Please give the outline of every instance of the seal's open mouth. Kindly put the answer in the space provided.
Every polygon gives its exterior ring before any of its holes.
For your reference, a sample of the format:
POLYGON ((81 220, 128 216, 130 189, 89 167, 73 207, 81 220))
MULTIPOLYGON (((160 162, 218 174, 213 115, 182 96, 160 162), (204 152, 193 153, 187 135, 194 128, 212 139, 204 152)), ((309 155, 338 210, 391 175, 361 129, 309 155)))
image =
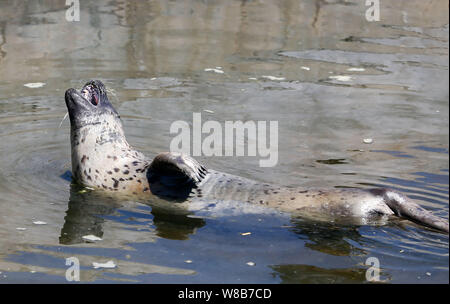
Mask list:
POLYGON ((103 84, 99 81, 90 81, 84 85, 80 91, 72 88, 67 90, 65 97, 68 108, 73 110, 80 109, 84 109, 88 111, 93 109, 92 106, 99 107, 102 102, 105 106, 106 100, 106 95, 102 92, 104 92, 104 88, 103 84))
POLYGON ((100 80, 91 80, 84 85, 79 91, 73 88, 68 89, 65 94, 65 100, 72 126, 75 128, 89 124, 93 124, 94 121, 103 114, 112 115, 120 120, 120 117, 115 110, 113 106, 108 99, 105 86, 100 80))
POLYGON ((81 96, 82 96, 89 102, 95 106, 97 106, 99 103, 99 93, 97 88, 92 84, 87 84, 89 85, 84 86, 81 91, 81 96))

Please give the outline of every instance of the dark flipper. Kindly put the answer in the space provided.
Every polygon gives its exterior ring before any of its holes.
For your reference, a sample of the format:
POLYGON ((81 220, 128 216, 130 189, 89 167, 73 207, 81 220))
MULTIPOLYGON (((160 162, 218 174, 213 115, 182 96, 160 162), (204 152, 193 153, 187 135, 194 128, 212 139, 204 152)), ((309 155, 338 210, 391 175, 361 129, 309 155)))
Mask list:
POLYGON ((449 224, 446 220, 434 215, 429 211, 423 208, 406 197, 395 191, 387 189, 374 189, 370 191, 375 194, 383 196, 385 202, 396 215, 400 217, 408 219, 419 224, 437 229, 449 233, 449 224))
POLYGON ((151 191, 157 195, 179 198, 185 198, 190 194, 192 189, 196 187, 207 174, 207 169, 201 165, 194 159, 186 155, 179 153, 165 152, 157 155, 150 165, 147 172, 147 176, 151 191))

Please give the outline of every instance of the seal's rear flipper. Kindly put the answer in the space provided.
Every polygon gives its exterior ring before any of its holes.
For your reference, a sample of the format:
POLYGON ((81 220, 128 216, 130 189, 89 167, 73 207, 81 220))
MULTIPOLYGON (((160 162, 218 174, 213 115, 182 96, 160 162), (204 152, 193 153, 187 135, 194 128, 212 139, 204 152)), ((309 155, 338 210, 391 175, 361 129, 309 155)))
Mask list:
POLYGON ((197 188, 197 186, 207 174, 207 169, 201 165, 194 159, 186 155, 179 153, 165 152, 157 155, 149 166, 147 173, 147 177, 152 193, 159 195, 180 198, 186 198, 191 192, 192 188, 197 188))
POLYGON ((383 196, 385 202, 389 207, 397 216, 408 219, 419 224, 437 229, 449 233, 449 226, 448 222, 441 218, 434 215, 429 211, 423 208, 419 205, 413 202, 409 199, 403 195, 399 193, 392 190, 386 189, 372 189, 371 192, 377 195, 383 196))

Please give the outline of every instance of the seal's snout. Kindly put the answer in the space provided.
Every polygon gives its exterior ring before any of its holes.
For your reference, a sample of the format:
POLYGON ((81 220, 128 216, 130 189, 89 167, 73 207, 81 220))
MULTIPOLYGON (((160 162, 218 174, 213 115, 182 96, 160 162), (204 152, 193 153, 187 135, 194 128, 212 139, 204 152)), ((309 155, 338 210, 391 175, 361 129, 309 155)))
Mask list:
POLYGON ((101 116, 107 115, 111 115, 119 119, 121 118, 117 113, 112 105, 109 101, 106 93, 106 89, 103 83, 98 80, 93 80, 86 83, 79 91, 72 88, 68 89, 65 93, 65 100, 66 104, 72 124, 76 128, 83 125, 97 123, 101 116))
POLYGON ((67 104, 73 101, 73 97, 72 96, 76 91, 75 89, 71 88, 67 90, 66 89, 65 96, 65 100, 66 104, 67 104))
POLYGON ((71 88, 67 90, 66 89, 65 95, 65 99, 66 105, 69 111, 72 109, 74 109, 75 105, 76 94, 77 94, 76 90, 72 88, 71 88))
POLYGON ((106 91, 104 86, 102 82, 97 80, 93 80, 85 84, 80 91, 78 91, 72 88, 68 89, 65 94, 65 98, 66 104, 69 110, 74 110, 77 108, 82 108, 86 110, 92 110, 96 107, 103 101, 103 103, 107 103, 106 91))
POLYGON ((68 112, 72 128, 77 128, 84 124, 87 117, 91 115, 96 107, 86 100, 85 97, 76 90, 70 87, 65 93, 65 101, 68 112))

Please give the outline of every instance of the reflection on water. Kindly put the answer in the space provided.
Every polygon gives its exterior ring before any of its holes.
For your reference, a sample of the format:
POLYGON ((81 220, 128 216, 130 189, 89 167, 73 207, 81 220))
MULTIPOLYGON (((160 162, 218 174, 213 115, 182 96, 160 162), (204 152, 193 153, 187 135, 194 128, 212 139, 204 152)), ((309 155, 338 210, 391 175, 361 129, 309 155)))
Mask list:
POLYGON ((123 205, 120 199, 113 197, 109 197, 103 193, 98 193, 94 191, 87 191, 82 187, 72 184, 70 191, 70 195, 64 223, 59 240, 60 244, 66 245, 84 243, 83 236, 92 235, 102 238, 104 233, 104 222, 115 217, 117 217, 113 220, 125 221, 130 224, 142 226, 149 225, 153 228, 153 233, 157 236, 169 239, 178 240, 185 240, 189 239, 189 235, 194 233, 196 229, 205 225, 205 221, 200 218, 192 218, 193 213, 187 212, 173 212, 157 206, 140 206, 140 212, 120 209, 123 205))
POLYGON ((104 216, 113 214, 117 208, 121 207, 120 204, 112 199, 106 199, 102 197, 95 197, 95 194, 91 195, 87 195, 83 193, 83 189, 75 185, 71 186, 70 197, 64 223, 58 243, 68 245, 82 243, 85 241, 81 237, 88 235, 93 235, 102 238, 104 233, 102 227, 105 221, 104 216))
POLYGON ((353 244, 361 242, 361 236, 358 231, 358 228, 353 226, 349 227, 323 223, 314 223, 314 224, 298 221, 292 230, 299 235, 299 237, 306 240, 305 247, 331 255, 342 256, 354 256, 368 254, 353 244), (354 242, 349 242, 350 239, 354 242))
POLYGON ((150 157, 168 149, 172 136, 169 132, 171 123, 178 120, 192 121, 192 112, 201 112, 205 118, 218 121, 275 120, 279 122, 279 162, 274 168, 259 168, 258 157, 199 157, 208 167, 261 181, 287 185, 365 188, 379 186, 400 190, 440 216, 448 218, 448 97, 448 3, 444 1, 381 1, 380 22, 366 22, 364 1, 293 0, 273 1, 81 1, 80 22, 66 22, 64 1, 0 1, 0 199, 0 282, 65 282, 65 257, 76 256, 81 260, 82 281, 97 282, 199 283, 242 282, 275 283, 365 283, 366 258, 377 257, 380 261, 381 279, 395 283, 448 282, 448 236, 399 220, 377 226, 347 226, 311 222, 270 214, 235 214, 231 216, 175 211, 155 202, 142 202, 112 197, 70 184, 70 152, 68 121, 61 122, 66 112, 63 97, 65 89, 82 85, 89 79, 102 79, 111 90, 110 98, 122 116, 128 141, 150 157), (117 266, 114 270, 94 270, 91 263, 114 260, 117 266), (83 241, 84 235, 95 235, 103 239, 94 243, 83 241), (45 82, 42 88, 27 88, 24 83, 45 82), (373 144, 362 143, 364 138, 373 138, 373 144), (219 68, 225 73, 206 70, 219 68))
POLYGON ((277 265, 272 267, 277 276, 279 275, 283 283, 292 284, 325 284, 327 283, 342 284, 361 283, 366 282, 366 269, 360 268, 351 268, 347 269, 343 268, 331 269, 322 268, 308 265, 277 265))

